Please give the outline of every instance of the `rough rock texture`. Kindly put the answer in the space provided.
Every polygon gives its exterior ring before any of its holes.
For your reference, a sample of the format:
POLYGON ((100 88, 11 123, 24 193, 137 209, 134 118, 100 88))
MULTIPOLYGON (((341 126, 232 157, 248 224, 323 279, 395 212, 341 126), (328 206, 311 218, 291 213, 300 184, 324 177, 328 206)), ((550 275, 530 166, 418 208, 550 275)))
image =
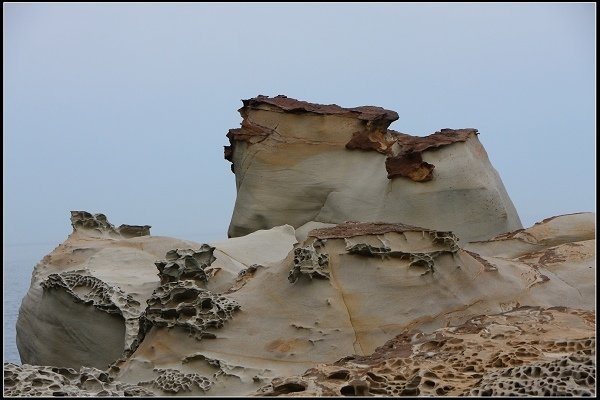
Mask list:
POLYGON ((301 376, 278 378, 259 390, 258 394, 264 396, 282 395, 289 396, 532 396, 594 396, 596 375, 595 352, 595 312, 564 308, 521 307, 505 313, 473 318, 461 325, 439 329, 431 333, 407 330, 366 356, 348 356, 332 364, 324 364, 308 370, 301 376))
MULTIPOLYGON (((33 272, 31 287, 22 303, 17 324, 17 346, 23 362, 28 364, 78 368, 84 365, 99 368, 105 368, 122 354, 137 336, 138 318, 142 311, 146 298, 151 294, 144 276, 137 267, 155 261, 156 257, 143 251, 141 242, 154 240, 149 235, 149 226, 140 226, 123 225, 117 229, 109 223, 103 214, 93 214, 83 211, 71 211, 71 222, 74 231, 69 238, 38 264, 33 272), (131 290, 131 280, 140 280, 134 285, 141 290, 131 290), (119 233, 124 226, 125 235, 119 233)), ((149 282, 157 281, 157 277, 150 277, 149 282)))
POLYGON ((17 365, 10 363, 4 363, 4 384, 3 393, 5 397, 87 397, 114 396, 154 396, 153 392, 142 387, 112 380, 106 372, 91 367, 83 367, 78 371, 71 368, 50 367, 50 366, 17 365))
POLYGON ((213 254, 215 248, 204 243, 197 252, 191 249, 177 249, 169 251, 165 256, 166 260, 155 263, 159 271, 159 275, 162 284, 169 282, 176 282, 180 280, 190 279, 208 282, 208 277, 205 270, 216 260, 213 254))
POLYGON ((74 232, 34 268, 30 288, 21 306, 17 327, 17 343, 23 363, 56 366, 51 372, 69 377, 38 381, 40 371, 16 373, 16 366, 6 365, 11 390, 45 395, 70 384, 69 394, 144 394, 198 396, 235 396, 253 394, 373 394, 384 395, 593 394, 595 343, 595 214, 584 213, 552 217, 524 230, 497 174, 492 167, 474 129, 446 130, 421 138, 388 130, 397 113, 377 107, 344 108, 334 105, 317 105, 283 97, 261 97, 244 101, 242 128, 231 130, 226 155, 233 163, 238 194, 230 228, 231 239, 206 244, 149 235, 149 226, 122 225, 116 229, 104 215, 75 210, 70 217, 74 232), (105 370, 91 373, 56 368, 84 366, 105 370))
POLYGON ((111 224, 108 221, 105 215, 100 213, 94 214, 84 211, 71 211, 71 223, 74 231, 81 230, 83 231, 88 230, 94 231, 94 234, 101 235, 127 238, 151 235, 150 234, 150 230, 151 226, 147 225, 128 225, 124 224, 116 228, 111 224))
POLYGON ((328 262, 329 257, 328 257, 327 253, 321 253, 319 249, 323 247, 323 242, 319 241, 315 241, 315 242, 305 247, 298 247, 294 249, 294 265, 288 276, 288 280, 293 283, 301 276, 307 276, 308 278, 329 279, 328 262))
POLYGON ((386 159, 386 169, 388 173, 388 178, 401 177, 407 177, 416 182, 423 182, 432 180, 435 166, 424 161, 423 162, 422 153, 428 150, 432 150, 458 142, 466 142, 470 136, 478 134, 477 129, 462 129, 458 130, 446 129, 440 131, 425 137, 417 137, 393 131, 391 131, 394 142, 399 144, 400 151, 395 152, 388 152, 389 156, 386 159))
POLYGON ((147 306, 143 315, 144 331, 148 330, 150 326, 167 327, 171 328, 176 326, 182 328, 200 340, 204 337, 214 338, 214 334, 208 334, 206 330, 222 328, 226 320, 232 318, 234 312, 240 309, 239 303, 222 296, 216 295, 205 289, 199 288, 195 282, 191 280, 183 281, 166 283, 155 290, 152 296, 147 302, 147 306))
POLYGON ((288 226, 275 228, 270 231, 258 231, 244 238, 232 239, 231 243, 215 242, 213 246, 165 237, 121 235, 103 215, 74 211, 71 218, 74 229, 69 238, 38 264, 33 272, 31 286, 21 305, 17 326, 17 345, 22 361, 28 364, 78 368, 84 365, 103 369, 122 356, 124 352, 137 344, 140 318, 154 292, 161 284, 157 271, 158 264, 168 273, 162 275, 165 282, 179 278, 199 279, 200 289, 219 293, 228 289, 237 278, 239 273, 255 264, 283 260, 296 242, 293 229, 288 226))
POLYGON ((181 392, 190 392, 197 388, 203 391, 206 391, 210 388, 211 384, 207 378, 194 373, 185 374, 178 371, 179 370, 165 369, 157 369, 154 371, 160 374, 155 380, 141 383, 146 386, 150 385, 155 387, 163 392, 174 394, 181 392))
POLYGON ((442 231, 452 231, 463 240, 477 240, 488 239, 497 234, 521 228, 520 220, 499 176, 490 163, 474 129, 445 129, 425 137, 417 137, 389 130, 388 125, 399 117, 395 112, 376 107, 343 108, 336 105, 318 105, 280 96, 272 98, 261 96, 243 101, 241 128, 230 130, 227 135, 232 145, 225 147, 226 158, 230 160, 236 177, 237 198, 229 230, 229 237, 241 236, 259 229, 265 229, 288 223, 297 228, 311 222, 339 224, 348 220, 371 221, 399 221, 442 231))
MULTIPOLYGON (((77 273, 67 272, 63 272, 59 274, 51 274, 44 280, 40 284, 46 296, 52 296, 54 291, 58 290, 71 296, 73 302, 92 306, 96 309, 106 313, 118 315, 124 319, 125 327, 125 348, 129 348, 132 344, 137 335, 139 328, 138 322, 139 318, 140 303, 117 287, 108 285, 96 277, 83 275, 77 273)), ((108 349, 113 353, 119 348, 115 349, 108 349)))
MULTIPOLYGON (((540 307, 564 306, 586 310, 595 309, 594 296, 587 291, 594 274, 594 246, 574 242, 577 252, 567 254, 563 274, 556 272, 557 266, 533 265, 530 259, 524 261, 464 250, 451 232, 442 232, 402 224, 349 222, 338 226, 315 229, 284 260, 251 266, 241 272, 222 293, 242 308, 221 326, 209 327, 199 338, 184 326, 151 326, 134 352, 114 365, 112 370, 116 379, 140 385, 158 378, 157 369, 179 371, 183 374, 195 373, 207 379, 210 387, 206 392, 194 387, 186 394, 229 395, 249 394, 277 377, 299 374, 320 363, 329 363, 351 354, 366 356, 394 336, 415 329, 427 332, 448 326, 460 325, 477 315, 506 312, 524 305, 540 307)), ((554 236, 576 240, 581 237, 556 229, 554 236)), ((497 243, 492 240, 487 244, 492 250, 497 243)), ((546 243, 557 243, 549 237, 546 243)))
MULTIPOLYGON (((76 231, 35 268, 31 289, 23 302, 18 329, 19 348, 24 362, 64 366, 93 365, 108 369, 111 379, 142 387, 159 395, 236 395, 253 393, 276 377, 298 375, 320 363, 331 363, 347 355, 367 356, 393 336, 417 329, 427 334, 435 329, 460 325, 475 316, 506 312, 523 306, 546 307, 561 306, 585 310, 594 310, 595 240, 593 236, 593 214, 577 214, 550 218, 527 229, 484 242, 461 243, 453 233, 398 223, 352 222, 310 230, 305 240, 294 247, 295 232, 289 225, 207 245, 161 237, 113 238, 92 230, 76 231), (129 321, 137 321, 138 333, 132 340, 133 326, 129 321)), ((482 392, 499 379, 492 375, 482 382, 482 392)), ((552 360, 540 359, 540 367, 549 368, 552 360)), ((563 363, 577 363, 572 357, 563 363)))

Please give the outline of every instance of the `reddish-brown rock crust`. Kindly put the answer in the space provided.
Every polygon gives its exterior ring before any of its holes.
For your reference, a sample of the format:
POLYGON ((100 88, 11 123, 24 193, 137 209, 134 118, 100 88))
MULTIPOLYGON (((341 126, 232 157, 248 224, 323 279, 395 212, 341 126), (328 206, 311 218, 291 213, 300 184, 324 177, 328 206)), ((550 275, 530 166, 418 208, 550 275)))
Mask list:
POLYGON ((347 108, 341 107, 335 104, 326 105, 316 104, 298 100, 282 95, 271 97, 260 95, 254 98, 242 100, 244 106, 238 110, 243 118, 240 128, 230 129, 227 134, 230 144, 229 146, 224 146, 224 158, 232 163, 233 148, 235 141, 244 141, 252 144, 262 141, 271 134, 273 130, 251 123, 247 118, 248 110, 255 109, 261 109, 267 107, 288 113, 302 114, 334 115, 355 118, 366 121, 366 125, 373 129, 376 127, 384 132, 391 123, 399 118, 396 112, 379 107, 371 106, 363 106, 351 108, 347 108))
POLYGON ((401 233, 409 231, 426 232, 435 232, 428 229, 400 223, 395 223, 371 222, 367 223, 350 221, 331 227, 316 229, 310 231, 308 236, 320 239, 347 238, 364 235, 378 235, 393 232, 401 233))
POLYGON ((496 271, 499 269, 492 264, 484 258, 478 254, 474 252, 468 250, 462 249, 472 257, 481 263, 486 271, 496 271))
POLYGON ((333 104, 326 105, 311 103, 294 99, 283 95, 279 95, 271 98, 267 96, 260 95, 254 98, 242 100, 244 106, 239 110, 241 114, 246 109, 256 109, 263 105, 269 105, 280 109, 285 112, 296 113, 309 113, 327 115, 334 115, 347 116, 367 121, 381 120, 388 122, 388 125, 399 118, 397 112, 374 106, 363 106, 351 108, 346 108, 333 104))
POLYGON ((395 143, 386 132, 381 130, 371 130, 369 131, 359 131, 354 133, 352 138, 346 145, 345 147, 350 150, 358 150, 375 151, 387 155, 391 153, 391 146, 395 143))
POLYGON ((433 179, 433 171, 435 167, 434 165, 423 161, 421 153, 410 153, 394 157, 388 156, 385 163, 388 178, 391 179, 395 177, 407 177, 416 182, 425 182, 433 179))
POLYGON ((249 110, 265 109, 287 113, 304 114, 333 115, 354 118, 365 121, 364 129, 355 132, 345 147, 350 150, 376 151, 387 156, 386 161, 387 178, 391 179, 397 177, 406 177, 416 182, 424 182, 432 180, 435 166, 424 161, 421 154, 425 151, 432 150, 458 142, 464 142, 473 134, 478 134, 477 129, 444 129, 424 137, 413 136, 388 129, 389 125, 399 118, 397 112, 374 106, 364 106, 349 108, 341 107, 335 104, 323 105, 298 100, 281 95, 273 97, 260 95, 254 98, 243 100, 243 107, 238 110, 243 118, 241 128, 231 129, 226 133, 231 145, 224 147, 224 158, 232 162, 233 150, 236 141, 243 141, 252 144, 260 142, 276 131, 269 128, 250 122, 247 116, 249 110))
POLYGON ((407 177, 416 182, 425 182, 433 179, 433 171, 435 166, 422 160, 422 152, 432 150, 458 142, 465 142, 470 136, 478 133, 476 129, 461 129, 457 130, 449 129, 443 129, 441 130, 425 137, 419 137, 405 134, 400 132, 390 131, 393 135, 393 140, 399 144, 400 152, 395 155, 388 155, 386 162, 386 170, 390 179, 400 176, 407 177))
POLYGON ((473 134, 478 134, 477 129, 468 128, 464 129, 450 129, 446 128, 424 137, 414 136, 390 130, 389 132, 393 134, 394 140, 396 142, 401 146, 401 150, 400 154, 421 153, 425 151, 445 146, 458 142, 464 142, 473 134))

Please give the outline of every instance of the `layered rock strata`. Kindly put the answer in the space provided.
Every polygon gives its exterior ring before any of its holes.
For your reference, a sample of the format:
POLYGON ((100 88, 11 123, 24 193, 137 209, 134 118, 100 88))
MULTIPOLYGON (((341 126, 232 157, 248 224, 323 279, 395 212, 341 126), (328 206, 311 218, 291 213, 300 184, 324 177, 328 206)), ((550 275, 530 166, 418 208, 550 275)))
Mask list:
POLYGON ((477 137, 477 129, 445 129, 425 137, 412 136, 388 129, 390 123, 398 119, 397 113, 378 107, 343 108, 336 105, 318 105, 281 96, 273 97, 260 96, 243 101, 241 128, 229 130, 230 146, 225 147, 225 157, 231 161, 236 180, 237 198, 229 230, 230 237, 242 236, 258 229, 266 229, 287 223, 297 228, 312 222, 338 224, 350 220, 368 222, 397 221, 443 231, 452 231, 463 240, 484 240, 498 234, 521 228, 519 217, 499 177, 477 137))

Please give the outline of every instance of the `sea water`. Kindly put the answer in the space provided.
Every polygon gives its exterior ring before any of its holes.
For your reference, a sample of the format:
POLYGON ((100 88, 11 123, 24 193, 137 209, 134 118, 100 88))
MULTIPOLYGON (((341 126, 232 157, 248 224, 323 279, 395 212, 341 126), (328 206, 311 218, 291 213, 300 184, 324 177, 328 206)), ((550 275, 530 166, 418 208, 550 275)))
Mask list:
POLYGON ((60 242, 54 244, 50 243, 37 243, 3 244, 3 318, 4 322, 3 339, 3 358, 4 362, 21 363, 16 344, 16 323, 20 306, 23 298, 29 289, 32 273, 35 266, 43 257, 51 252, 60 242))

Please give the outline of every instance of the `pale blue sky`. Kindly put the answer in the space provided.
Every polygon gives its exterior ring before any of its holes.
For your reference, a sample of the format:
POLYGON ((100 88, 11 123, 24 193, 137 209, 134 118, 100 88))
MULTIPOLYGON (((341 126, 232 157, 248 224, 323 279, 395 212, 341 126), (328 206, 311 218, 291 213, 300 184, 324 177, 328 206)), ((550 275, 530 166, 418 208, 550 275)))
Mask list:
POLYGON ((150 224, 152 233, 202 241, 225 238, 235 198, 234 177, 222 155, 227 129, 239 126, 240 98, 280 94, 317 103, 335 103, 343 106, 376 105, 397 111, 401 117, 391 128, 421 136, 443 128, 476 128, 525 225, 556 214, 595 210, 595 4, 146 4, 4 4, 4 243, 10 245, 29 243, 59 244, 70 233, 69 210, 104 212, 113 224, 150 224))

